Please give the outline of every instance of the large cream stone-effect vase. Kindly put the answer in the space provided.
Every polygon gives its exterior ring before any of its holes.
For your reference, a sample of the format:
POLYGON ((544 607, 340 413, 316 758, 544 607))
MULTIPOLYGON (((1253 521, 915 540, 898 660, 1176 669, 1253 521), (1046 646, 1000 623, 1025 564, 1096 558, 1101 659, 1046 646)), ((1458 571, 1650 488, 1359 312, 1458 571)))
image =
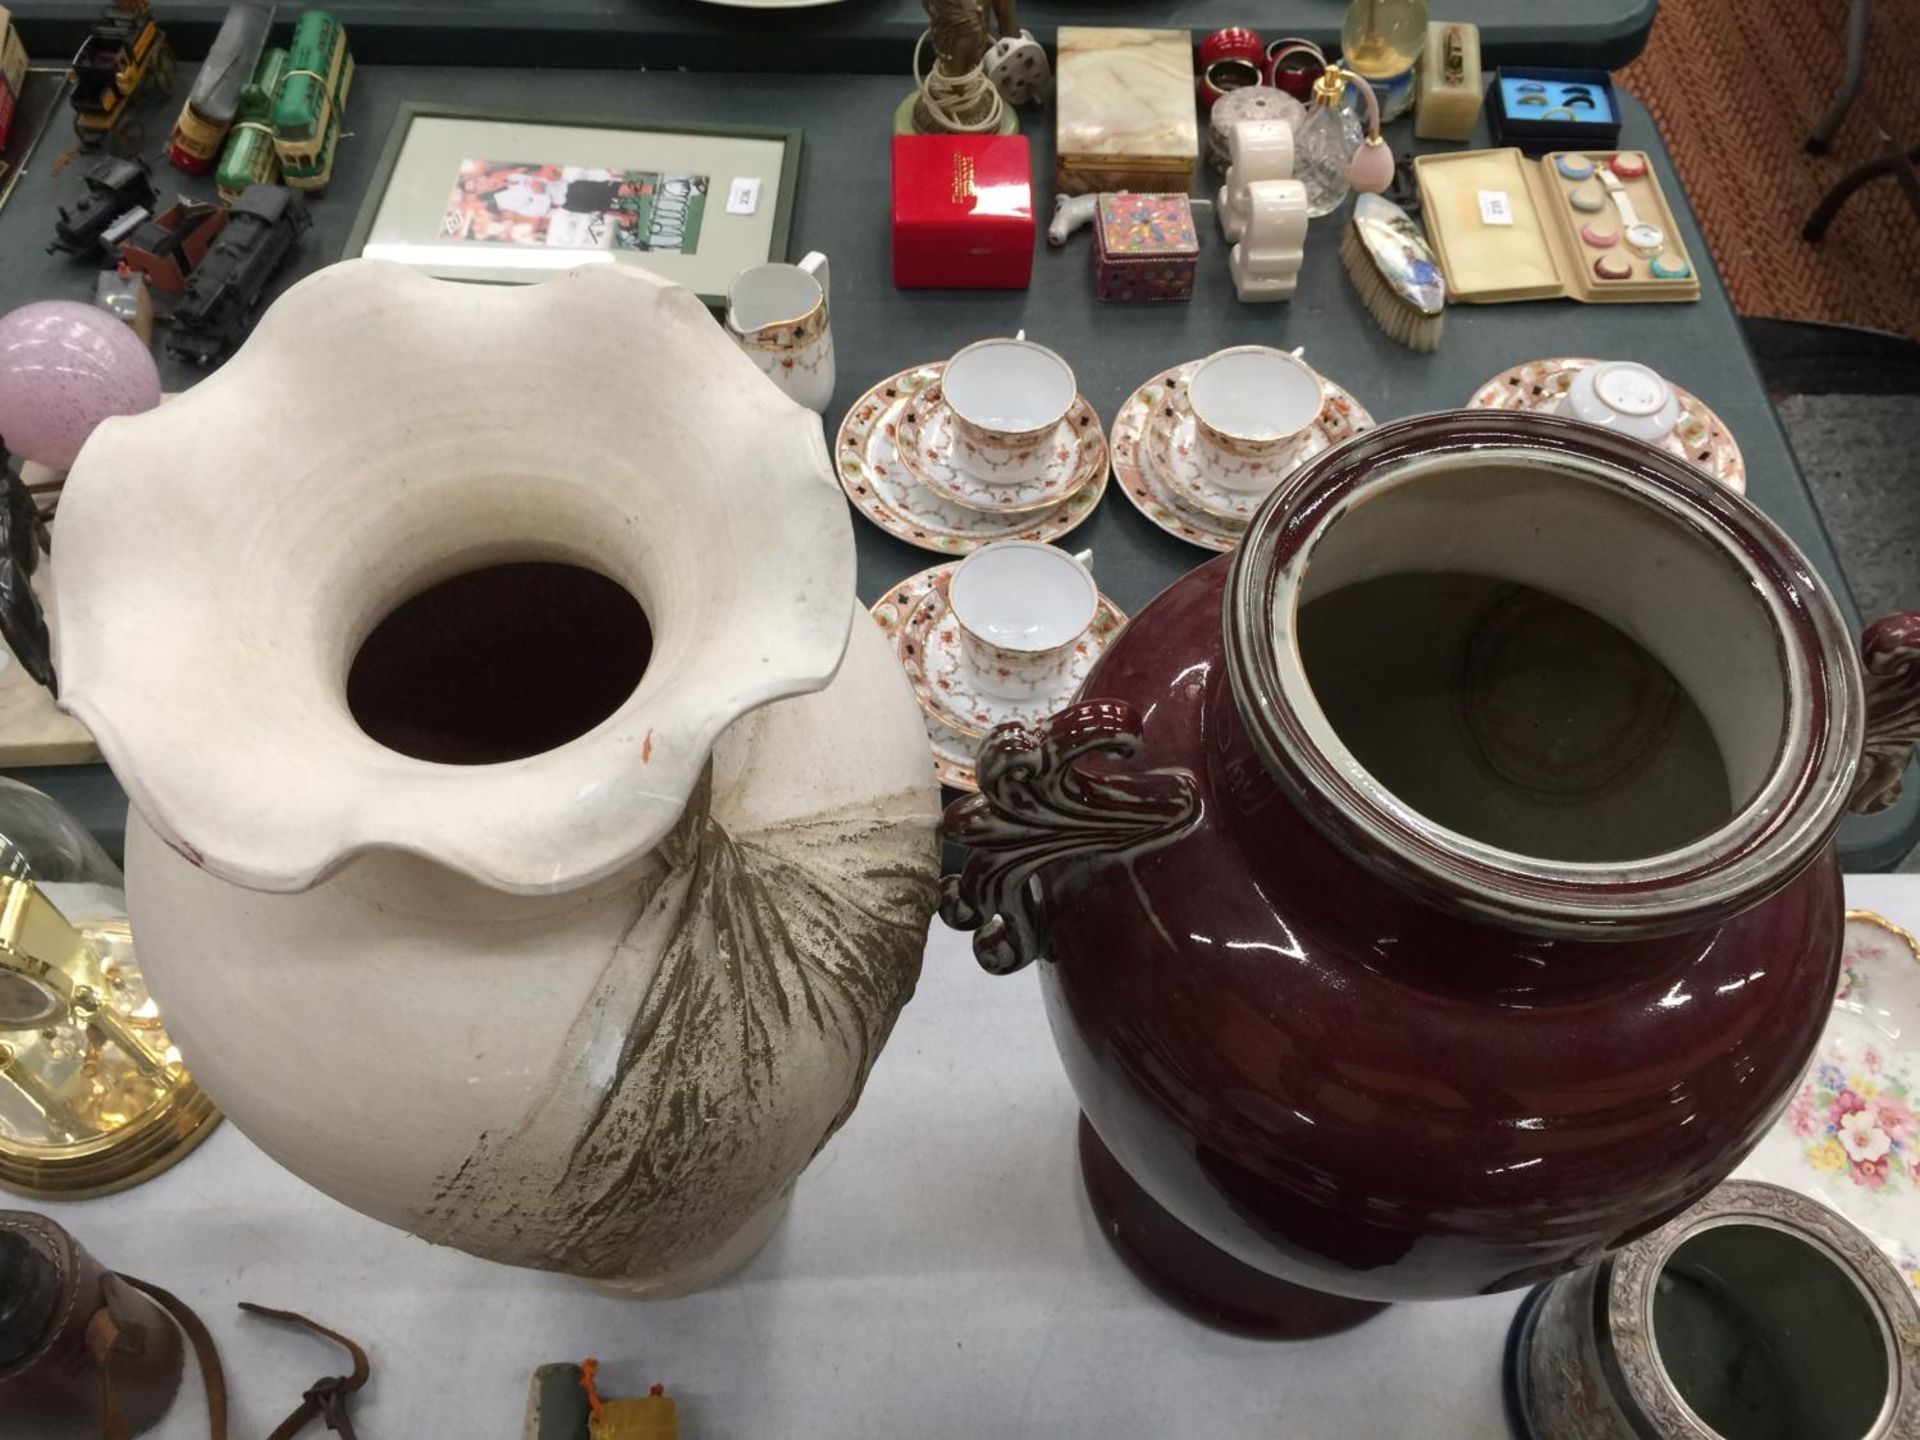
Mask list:
POLYGON ((131 798, 127 895, 141 961, 193 1071, 235 1123, 280 1163, 346 1204, 440 1244, 656 1296, 720 1278, 768 1238, 802 1169, 848 1115, 914 981, 936 892, 938 796, 912 694, 854 597, 854 541, 816 417, 779 394, 689 292, 620 266, 587 267, 527 288, 460 285, 361 260, 325 269, 289 290, 231 362, 171 405, 100 426, 71 469, 57 526, 60 700, 90 728, 131 798), (368 636, 402 603, 453 578, 528 561, 583 567, 631 592, 652 638, 637 688, 584 734, 534 754, 478 765, 419 758, 377 741, 348 705, 347 680, 368 636))

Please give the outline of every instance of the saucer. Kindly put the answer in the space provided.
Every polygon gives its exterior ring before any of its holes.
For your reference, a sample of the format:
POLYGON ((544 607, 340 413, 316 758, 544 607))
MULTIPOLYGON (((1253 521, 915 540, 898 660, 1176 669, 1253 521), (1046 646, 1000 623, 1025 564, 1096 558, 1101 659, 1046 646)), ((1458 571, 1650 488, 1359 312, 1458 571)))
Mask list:
POLYGON ((948 602, 947 587, 953 567, 945 565, 927 573, 929 588, 900 628, 899 655, 919 703, 953 730, 982 738, 997 725, 1014 720, 1031 725, 1045 719, 1069 702, 1113 635, 1124 625, 1126 617, 1106 596, 1101 594, 1093 623, 1075 647, 1070 663, 1054 694, 1033 699, 1011 700, 981 692, 961 652, 959 631, 948 602))
POLYGON ((1245 525, 1218 519, 1181 500, 1174 491, 1164 465, 1156 461, 1146 437, 1150 423, 1178 374, 1178 370, 1155 377, 1135 390, 1117 413, 1111 430, 1110 449, 1113 473, 1127 497, 1149 521, 1173 536, 1206 549, 1223 552, 1234 549, 1245 525))
POLYGON ((964 790, 976 789, 974 766, 980 739, 997 724, 1014 719, 1033 724, 1068 704, 1096 660, 1127 618, 1103 593, 1093 625, 1079 647, 1056 695, 1042 699, 1015 701, 977 693, 960 655, 957 628, 951 621, 946 586, 956 566, 950 562, 899 581, 870 611, 891 643, 921 707, 940 783, 964 790))
POLYGON ((1808 1070, 1785 1111, 1735 1175, 1783 1185, 1828 1205, 1870 1236, 1889 1255, 1913 1288, 1920 1293, 1920 1096, 1920 940, 1872 911, 1848 910, 1841 971, 1831 1014, 1808 1070))
MULTIPOLYGON (((1714 412, 1694 395, 1668 380, 1675 397, 1679 400, 1684 414, 1674 433, 1661 443, 1660 447, 1692 464, 1736 493, 1746 493, 1746 472, 1743 458, 1736 442, 1714 412)), ((1553 357, 1528 362, 1510 369, 1488 381, 1476 391, 1465 407, 1541 412, 1551 411, 1565 394, 1575 373, 1598 362, 1588 357, 1553 357)))
POLYGON ((954 455, 956 440, 954 416, 935 383, 910 397, 897 423, 894 446, 901 461, 927 491, 963 507, 995 515, 1022 515, 1059 505, 1107 470, 1106 440, 1094 409, 1080 396, 1055 431, 1052 455, 1043 474, 1017 484, 992 484, 964 466, 954 455))
POLYGON ((1215 519, 1243 529, 1270 492, 1300 465, 1375 424, 1372 418, 1343 388, 1323 379, 1324 406, 1293 447, 1291 462, 1268 489, 1257 492, 1234 491, 1211 480, 1197 455, 1198 424, 1187 398, 1187 381, 1196 366, 1190 363, 1174 371, 1162 403, 1154 409, 1146 437, 1156 461, 1161 462, 1176 497, 1215 519))
POLYGON ((989 514, 959 506, 928 491, 898 458, 894 436, 908 401, 940 378, 942 362, 902 370, 873 387, 852 406, 840 427, 834 449, 836 469, 843 488, 858 511, 888 533, 912 546, 960 556, 995 540, 1022 539, 1045 543, 1066 533, 1086 519, 1104 494, 1107 479, 1104 467, 1085 485, 1049 509, 1017 515, 989 514))
MULTIPOLYGON (((1244 517, 1222 506, 1224 514, 1211 513, 1184 493, 1175 481, 1170 446, 1163 457, 1151 431, 1155 421, 1168 419, 1170 400, 1201 362, 1193 361, 1159 374, 1135 390, 1118 412, 1112 427, 1110 446, 1114 473, 1128 499, 1155 525, 1177 538, 1213 551, 1228 552, 1237 545, 1249 517, 1266 496, 1247 496, 1244 517)), ((1328 402, 1314 428, 1317 436, 1329 425, 1329 413, 1339 416, 1336 427, 1341 439, 1375 425, 1370 413, 1343 388, 1322 377, 1328 402)), ((1303 447, 1303 460, 1327 447, 1316 439, 1310 439, 1311 451, 1303 447)))

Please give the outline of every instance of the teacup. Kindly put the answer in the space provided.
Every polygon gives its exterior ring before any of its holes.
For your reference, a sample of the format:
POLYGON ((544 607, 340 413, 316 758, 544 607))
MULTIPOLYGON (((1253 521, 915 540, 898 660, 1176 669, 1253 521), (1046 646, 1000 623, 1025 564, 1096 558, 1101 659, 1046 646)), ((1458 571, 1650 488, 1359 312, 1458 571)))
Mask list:
POLYGON ((959 631, 961 654, 982 691, 1002 699, 1027 700, 1046 697, 1060 685, 1070 665, 1075 648, 1095 620, 1099 603, 1098 589, 1083 560, 1055 546, 1025 541, 1004 541, 980 547, 956 568, 948 583, 948 604, 959 631))
POLYGON ((1054 351, 1020 337, 982 340, 963 348, 946 363, 942 379, 943 399, 954 420, 955 461, 985 484, 1011 486, 1038 478, 1050 462, 1054 434, 1077 398, 1077 383, 1071 367, 1054 351))
POLYGON ((1652 369, 1634 362, 1597 362, 1576 372, 1565 394, 1555 405, 1555 411, 1658 446, 1671 436, 1684 417, 1683 407, 1669 384, 1652 369))
POLYGON ((1250 345, 1222 350, 1200 363, 1187 385, 1187 401, 1196 422, 1196 456, 1209 481, 1226 490, 1252 493, 1268 491, 1293 469, 1302 440, 1324 405, 1321 377, 1296 354, 1266 346, 1250 345))
POLYGON ((778 263, 756 265, 740 272, 729 287, 726 329, 759 368, 796 402, 821 413, 831 401, 837 379, 829 315, 829 269, 826 255, 812 251, 797 265, 778 263))

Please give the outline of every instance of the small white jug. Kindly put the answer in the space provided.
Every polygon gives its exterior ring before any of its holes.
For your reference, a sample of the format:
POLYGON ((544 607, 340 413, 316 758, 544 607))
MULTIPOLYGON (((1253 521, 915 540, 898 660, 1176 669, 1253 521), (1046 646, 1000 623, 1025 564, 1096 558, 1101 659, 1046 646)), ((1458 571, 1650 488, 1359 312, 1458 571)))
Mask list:
POLYGON ((751 267, 737 274, 728 290, 727 331, 764 373, 795 401, 815 411, 824 413, 835 390, 835 365, 829 315, 829 269, 826 255, 811 251, 799 264, 771 263, 751 267))

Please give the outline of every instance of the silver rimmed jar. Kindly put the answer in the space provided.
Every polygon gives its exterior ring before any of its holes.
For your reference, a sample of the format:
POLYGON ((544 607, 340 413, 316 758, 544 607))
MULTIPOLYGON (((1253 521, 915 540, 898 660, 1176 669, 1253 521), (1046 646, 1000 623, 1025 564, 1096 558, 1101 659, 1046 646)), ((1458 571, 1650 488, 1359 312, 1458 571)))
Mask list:
POLYGON ((1888 1440, 1920 1434, 1920 1309, 1903 1278, 1870 1240, 1828 1208, 1785 1188, 1740 1180, 1723 1185, 1660 1229, 1601 1262, 1534 1291, 1517 1315, 1506 1362, 1510 1417, 1521 1440, 1888 1440))

